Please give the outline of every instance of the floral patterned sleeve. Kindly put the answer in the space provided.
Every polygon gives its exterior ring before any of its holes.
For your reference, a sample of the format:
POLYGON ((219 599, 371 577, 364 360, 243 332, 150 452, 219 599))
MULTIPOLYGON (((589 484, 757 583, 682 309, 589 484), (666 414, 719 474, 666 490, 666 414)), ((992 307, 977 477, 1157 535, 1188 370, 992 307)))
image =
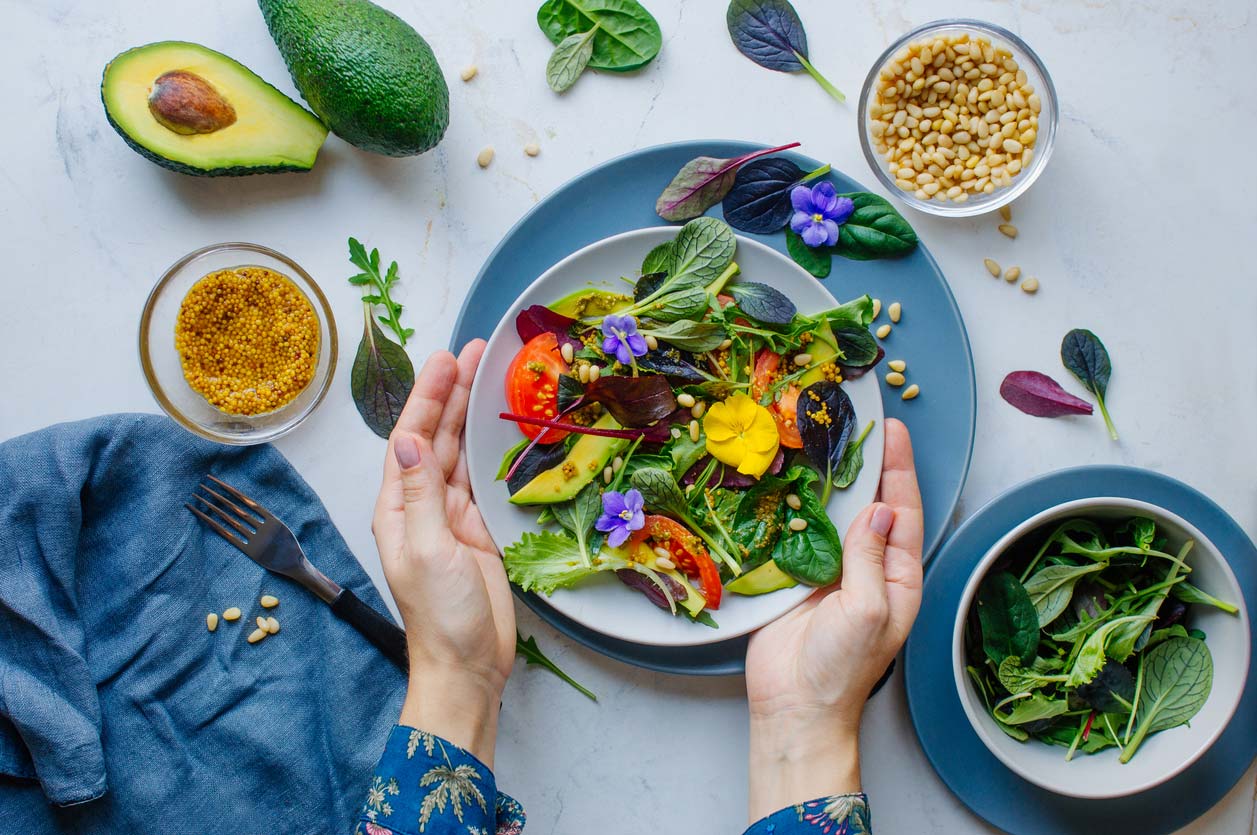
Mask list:
POLYGON ((431 733, 399 725, 392 731, 377 766, 354 835, 520 835, 524 827, 525 817, 522 807, 512 798, 497 791, 493 772, 470 753, 431 733))
POLYGON ((839 795, 821 798, 785 808, 756 822, 746 831, 745 835, 868 835, 872 832, 871 817, 866 795, 862 793, 839 795))

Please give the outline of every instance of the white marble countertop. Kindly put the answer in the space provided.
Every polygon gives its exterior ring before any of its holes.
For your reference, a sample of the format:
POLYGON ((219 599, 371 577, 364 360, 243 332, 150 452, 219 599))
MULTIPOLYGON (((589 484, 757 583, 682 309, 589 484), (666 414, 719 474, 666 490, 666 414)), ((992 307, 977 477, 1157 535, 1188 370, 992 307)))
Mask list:
MULTIPOLYGON (((401 262, 416 363, 446 342, 466 289, 495 242, 538 199, 582 170, 628 150, 666 141, 710 137, 803 143, 803 150, 871 184, 858 147, 854 106, 836 106, 812 81, 758 69, 730 47, 720 0, 647 0, 666 35, 660 58, 636 75, 589 74, 561 98, 543 83, 550 46, 533 22, 537 0, 387 1, 431 41, 450 81, 453 121, 442 146, 425 156, 396 161, 361 153, 332 136, 311 174, 204 180, 167 173, 131 152, 106 124, 98 94, 99 75, 108 58, 131 46, 162 39, 190 39, 227 52, 291 95, 296 93, 255 6, 246 0, 165 3, 158 12, 142 0, 0 0, 0 77, 5 78, 7 127, 0 136, 0 238, 7 253, 0 318, 0 439, 59 421, 114 411, 156 411, 136 358, 136 327, 143 300, 162 268, 191 249, 222 240, 255 240, 293 256, 321 281, 342 324, 358 321, 357 295, 346 284, 345 238, 352 234, 401 262), (483 172, 474 157, 486 144, 497 147, 497 160, 483 172), (457 73, 472 62, 481 74, 465 85, 457 73), (520 149, 535 140, 543 153, 530 159, 520 149)), ((1256 177, 1241 153, 1257 130, 1251 95, 1254 6, 1245 0, 1012 1, 871 0, 862 4, 795 0, 809 32, 813 62, 854 99, 870 63, 891 39, 921 22, 948 16, 977 16, 1011 27, 1037 50, 1053 74, 1063 108, 1058 147, 1044 178, 1015 206, 1016 242, 1001 237, 990 218, 953 222, 908 215, 950 279, 973 340, 979 392, 978 441, 958 520, 1014 483, 1055 468, 1097 462, 1136 464, 1178 477, 1210 494, 1252 534, 1257 528, 1257 327, 1257 275, 1245 250, 1257 224, 1256 177), (1112 445, 1098 425, 1029 419, 998 399, 999 380, 1013 368, 1057 369, 1059 337, 1074 325, 1101 333, 1115 360, 1110 404, 1124 439, 1112 445), (1033 298, 993 284, 981 265, 986 255, 1040 277, 1043 289, 1033 298)), ((530 833, 739 832, 745 823, 746 715, 741 678, 700 680, 649 673, 604 659, 558 635, 520 606, 520 626, 601 698, 593 705, 541 670, 518 668, 508 688, 498 760, 501 784, 526 803, 530 833)), ((350 545, 383 588, 368 524, 384 445, 362 425, 348 394, 348 370, 358 333, 345 324, 333 394, 307 424, 278 444, 323 498, 350 545)), ((864 736, 864 773, 879 833, 992 832, 958 803, 929 768, 914 737, 898 677, 870 706, 864 736)), ((1254 833, 1255 769, 1187 833, 1254 833)))

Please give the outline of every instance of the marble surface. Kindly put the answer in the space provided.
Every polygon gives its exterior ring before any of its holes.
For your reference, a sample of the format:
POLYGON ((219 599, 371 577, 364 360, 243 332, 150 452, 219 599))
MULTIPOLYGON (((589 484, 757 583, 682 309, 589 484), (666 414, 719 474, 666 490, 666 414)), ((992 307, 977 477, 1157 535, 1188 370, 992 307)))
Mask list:
MULTIPOLYGON (((0 438, 109 410, 157 411, 137 367, 136 328, 142 301, 161 270, 188 250, 222 240, 260 241, 294 257, 324 284, 344 332, 333 394, 307 424, 278 444, 318 491, 369 573, 383 584, 368 525, 384 445, 363 427, 348 396, 348 367, 357 341, 358 301, 346 283, 345 238, 353 234, 401 262, 415 361, 444 346, 468 284, 496 241, 535 201, 578 172, 624 151, 665 141, 710 137, 803 143, 803 150, 871 183, 858 147, 853 107, 838 106, 809 80, 758 69, 735 52, 727 39, 720 0, 649 0, 666 36, 660 58, 635 75, 590 74, 559 98, 543 82, 550 46, 533 22, 536 0, 388 1, 431 40, 450 80, 453 120, 444 144, 428 155, 399 161, 363 154, 332 137, 311 174, 205 181, 171 174, 134 155, 106 124, 98 96, 100 69, 117 51, 154 40, 187 38, 227 52, 290 94, 293 86, 252 1, 186 0, 154 6, 141 0, 0 0, 0 78, 5 78, 7 128, 0 136, 0 226, 7 267, 0 316, 0 438), (498 149, 492 168, 479 170, 474 157, 487 144, 498 149), (481 72, 469 85, 457 75, 470 62, 481 72), (542 145, 537 159, 522 154, 529 141, 542 145)), ((1098 462, 1143 465, 1183 479, 1210 494, 1251 533, 1256 532, 1257 278, 1246 250, 1257 223, 1253 170, 1236 153, 1257 130, 1251 97, 1254 6, 1246 0, 1202 3, 1174 0, 798 2, 818 66, 854 99, 871 61, 889 41, 913 25, 944 16, 979 16, 1015 29, 1039 52, 1053 74, 1063 109, 1057 152, 1043 178, 1014 208, 1019 239, 1002 238, 991 218, 955 221, 909 216, 943 266, 971 330, 979 385, 979 440, 958 520, 1012 484, 1055 467, 1098 462), (1110 444, 1098 420, 1036 421, 1001 403, 996 390, 1005 372, 1018 368, 1058 369, 1058 339, 1072 326, 1088 326, 1104 337, 1115 362, 1110 404, 1124 440, 1110 444), (1031 298, 985 274, 984 256, 1041 278, 1042 290, 1031 298)), ((521 609, 520 626, 601 698, 593 705, 542 671, 518 668, 508 687, 498 759, 501 784, 527 804, 531 833, 738 832, 744 823, 746 715, 741 679, 692 680, 629 669, 570 643, 521 609)), ((920 754, 897 680, 870 705, 864 738, 864 772, 880 833, 991 832, 949 794, 920 754)), ((1187 833, 1253 833, 1257 771, 1253 771, 1187 833)), ((925 381, 930 396, 946 396, 947 380, 925 381)))

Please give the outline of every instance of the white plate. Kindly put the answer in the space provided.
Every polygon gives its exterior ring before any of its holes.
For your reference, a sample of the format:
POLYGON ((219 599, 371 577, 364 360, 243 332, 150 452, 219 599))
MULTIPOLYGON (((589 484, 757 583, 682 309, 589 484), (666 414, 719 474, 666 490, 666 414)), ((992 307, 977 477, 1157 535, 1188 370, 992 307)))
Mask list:
MULTIPOLYGON (((518 540, 525 531, 536 530, 537 508, 511 506, 505 482, 495 480, 503 454, 522 438, 515 424, 497 418, 506 409, 505 372, 521 345, 514 323, 519 312, 532 304, 547 305, 574 291, 593 286, 625 291, 619 276, 636 277, 644 256, 657 245, 675 239, 678 227, 654 227, 619 234, 590 245, 559 262, 529 286, 502 319, 490 339, 472 388, 466 432, 469 474, 474 496, 489 531, 500 551, 518 540)), ((751 598, 725 593, 719 610, 712 613, 720 628, 712 629, 656 608, 640 593, 625 586, 611 573, 594 577, 573 588, 557 591, 546 599, 558 611, 588 628, 622 640, 657 646, 694 646, 722 641, 751 632, 785 614, 809 596, 811 589, 803 585, 751 598)), ((828 510, 840 534, 876 494, 883 456, 882 397, 874 374, 843 384, 855 408, 858 433, 871 419, 877 421, 864 446, 865 466, 857 481, 845 491, 833 491, 828 510)), ((772 285, 793 300, 802 313, 814 313, 837 306, 834 298, 815 278, 774 249, 739 236, 735 258, 742 270, 737 279, 772 285)))

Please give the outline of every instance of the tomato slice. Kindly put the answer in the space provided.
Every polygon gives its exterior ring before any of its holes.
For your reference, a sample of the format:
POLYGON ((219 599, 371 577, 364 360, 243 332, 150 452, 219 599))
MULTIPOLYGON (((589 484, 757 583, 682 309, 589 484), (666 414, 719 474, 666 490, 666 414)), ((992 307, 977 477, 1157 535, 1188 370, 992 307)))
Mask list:
MULTIPOLYGON (((797 424, 797 402, 800 392, 799 387, 791 382, 782 392, 779 399, 768 407, 776 423, 782 446, 798 449, 803 447, 797 424)), ((758 400, 769 388, 782 360, 781 355, 766 349, 757 354, 752 385, 752 396, 758 400)))
MULTIPOLYGON (((552 419, 558 416, 558 378, 569 370, 560 353, 557 336, 548 332, 537 335, 523 346, 511 362, 506 375, 506 397, 509 409, 516 414, 552 419)), ((534 440, 544 430, 540 443, 559 442, 569 434, 566 430, 551 429, 527 424, 517 424, 524 435, 534 440)))
POLYGON ((703 545, 702 540, 679 523, 667 517, 658 515, 646 515, 643 529, 634 533, 633 538, 638 541, 645 540, 653 548, 658 547, 667 550, 673 563, 688 577, 698 579, 708 608, 714 610, 719 608, 723 588, 717 566, 703 545))

